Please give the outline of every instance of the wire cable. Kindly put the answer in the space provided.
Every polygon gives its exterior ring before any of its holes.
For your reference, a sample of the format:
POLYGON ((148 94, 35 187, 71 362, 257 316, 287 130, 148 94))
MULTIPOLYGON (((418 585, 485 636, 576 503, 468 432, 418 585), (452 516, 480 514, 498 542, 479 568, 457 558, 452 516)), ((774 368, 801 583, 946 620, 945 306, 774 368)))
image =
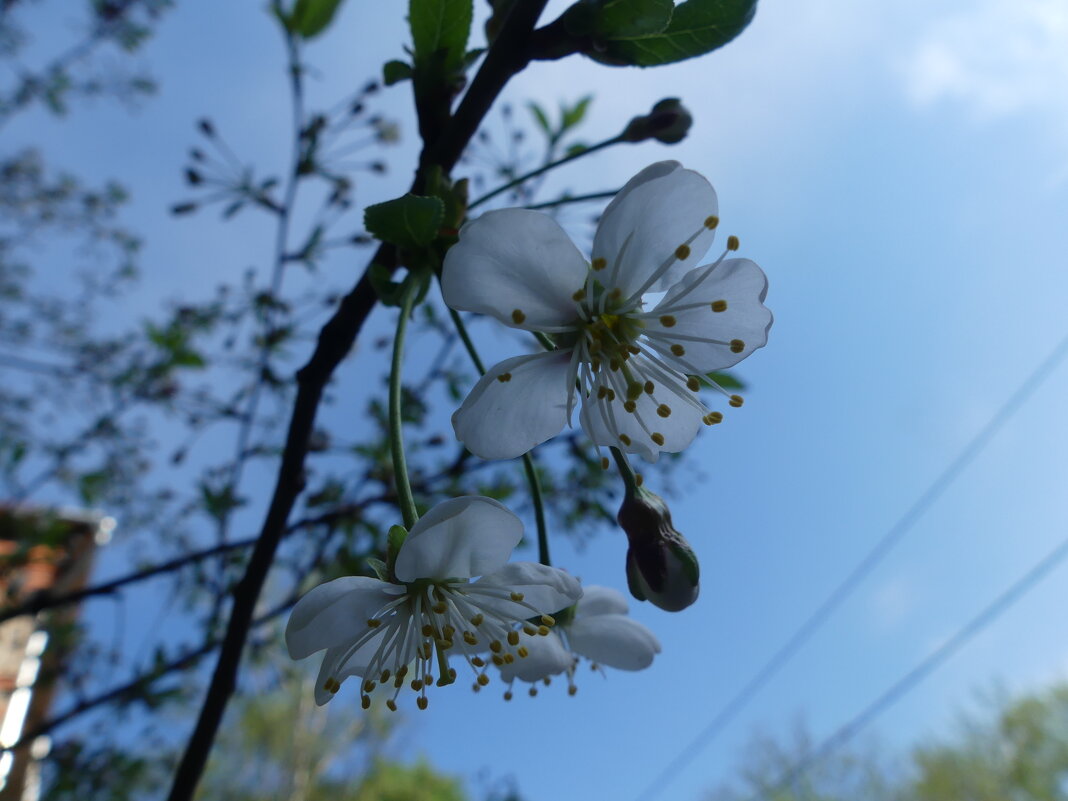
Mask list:
POLYGON ((812 753, 802 759, 782 776, 772 789, 759 791, 750 797, 749 801, 765 800, 788 788, 811 767, 851 739, 880 714, 906 694, 974 637, 993 622, 1032 589, 1068 557, 1068 538, 1066 538, 938 648, 905 674, 888 689, 859 713, 822 742, 812 753))
POLYGON ((655 776, 636 797, 634 801, 650 801, 664 789, 672 778, 716 738, 745 706, 817 632, 836 609, 843 603, 935 502, 979 455, 1003 426, 1011 419, 1068 355, 1067 334, 971 439, 943 471, 872 547, 853 569, 744 686, 722 706, 705 727, 655 776))

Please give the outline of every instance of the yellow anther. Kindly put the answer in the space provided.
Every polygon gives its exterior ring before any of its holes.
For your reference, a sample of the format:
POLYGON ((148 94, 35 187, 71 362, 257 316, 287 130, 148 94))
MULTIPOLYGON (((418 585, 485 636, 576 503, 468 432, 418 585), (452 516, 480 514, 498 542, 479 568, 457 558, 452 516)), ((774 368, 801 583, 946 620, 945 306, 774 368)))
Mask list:
POLYGON ((498 640, 493 640, 490 644, 490 648, 493 653, 497 654, 501 652, 503 648, 502 643, 498 640))
POLYGON ((323 682, 323 690, 329 692, 331 690, 333 679, 329 677, 323 682))
POLYGON ((421 690, 423 686, 423 681, 420 679, 414 679, 410 684, 411 689, 417 692, 421 690))
POLYGON ((509 653, 505 653, 502 657, 506 665, 514 663, 514 658, 513 654, 509 653))
POLYGON ((627 352, 632 355, 639 355, 642 351, 640 347, 632 344, 627 346, 627 352))
POLYGON ((526 658, 529 654, 528 650, 525 646, 521 646, 516 651, 517 655, 521 658, 526 658))
POLYGON ((635 480, 636 486, 642 486, 644 482, 643 474, 636 472, 635 475, 635 480))
POLYGON ((537 628, 530 624, 525 624, 523 627, 523 631, 529 636, 535 636, 538 632, 537 628))
POLYGON ((476 645, 478 641, 474 633, 466 630, 463 634, 463 639, 466 644, 471 645, 476 645))
MULTIPOLYGON (((608 298, 611 300, 619 300, 622 296, 622 290, 617 287, 611 290, 608 294, 608 298)), ((610 315, 613 317, 614 321, 618 321, 618 315, 610 315)))
POLYGON ((609 369, 614 372, 619 370, 621 365, 620 360, 616 358, 612 358, 609 362, 609 369))
POLYGON ((498 667, 502 666, 505 663, 502 657, 496 654, 491 655, 491 660, 494 665, 498 667))
POLYGON ((507 635, 507 640, 509 645, 514 647, 518 645, 519 641, 519 633, 516 631, 509 631, 507 635))
POLYGON ((376 688, 377 684, 372 680, 365 680, 363 687, 363 691, 367 693, 372 692, 376 688))
POLYGON ((730 341, 729 346, 732 353, 741 353, 745 348, 745 344, 743 340, 738 339, 734 339, 730 341))
POLYGON ((533 686, 529 688, 528 693, 530 697, 536 697, 538 693, 537 688, 533 686))
POLYGON ((586 298, 586 292, 584 288, 582 288, 573 293, 572 297, 576 302, 580 302, 586 298))
POLYGON ((676 318, 672 315, 664 315, 659 318, 660 323, 665 327, 671 327, 675 326, 677 322, 676 318))
POLYGON ((506 372, 497 376, 497 380, 502 383, 506 383, 510 381, 512 377, 511 372, 506 372))
POLYGON ((729 401, 729 405, 736 408, 740 407, 744 404, 744 399, 738 395, 731 395, 729 401))
POLYGON ((439 615, 445 614, 447 610, 447 604, 442 601, 435 604, 431 607, 433 612, 439 615))
POLYGON ((381 621, 375 618, 371 618, 366 621, 368 627, 373 629, 377 628, 381 625, 381 621))
POLYGON ((453 647, 453 641, 450 639, 440 638, 435 641, 438 648, 442 650, 448 650, 453 647))
POLYGON ((390 670, 386 669, 387 670, 383 670, 380 676, 380 683, 385 684, 390 678, 392 674, 390 670))
POLYGON ((636 402, 629 400, 624 402, 623 406, 625 410, 629 413, 635 413, 636 409, 636 402))
POLYGON ((601 384, 598 389, 597 398, 600 400, 605 398, 608 394, 608 388, 601 384))
POLYGON ((404 680, 402 676, 398 675, 394 680, 393 685, 396 689, 400 689, 404 684, 404 680))
POLYGON ((484 619, 483 613, 479 613, 470 618, 470 623, 476 627, 480 626, 484 619))
POLYGON ((550 627, 554 626, 556 621, 551 615, 543 614, 540 618, 541 623, 545 626, 550 627))
POLYGON ((547 636, 550 632, 549 626, 542 625, 537 628, 538 635, 543 636, 547 636))
POLYGON ((408 665, 403 665, 398 669, 396 674, 398 679, 403 679, 407 675, 408 671, 408 665))
POLYGON ((629 447, 631 444, 631 439, 625 434, 620 434, 619 439, 622 444, 629 447))
POLYGON ((523 593, 517 592, 510 592, 510 599, 515 602, 521 602, 525 599, 523 593))
POLYGON ((714 230, 718 226, 719 222, 719 218, 715 215, 709 215, 704 221, 704 226, 710 230, 714 230))
POLYGON ((448 639, 452 639, 455 632, 455 628, 449 624, 445 624, 442 628, 442 633, 444 637, 448 639))
POLYGON ((732 235, 728 236, 727 249, 731 251, 735 251, 739 249, 740 245, 739 237, 732 235))
POLYGON ((626 396, 628 401, 633 401, 640 397, 643 391, 643 385, 635 381, 628 382, 626 396))
POLYGON ((545 677, 541 680, 545 686, 550 686, 551 684, 551 678, 549 677, 545 677))
POLYGON ((707 425, 713 425, 721 423, 723 419, 722 413, 718 412, 711 412, 703 418, 703 422, 707 425))
POLYGON ((574 685, 570 685, 568 688, 568 692, 569 696, 573 696, 576 695, 578 688, 574 685))
POLYGON ((421 710, 426 710, 428 705, 428 700, 425 696, 421 696, 416 699, 417 707, 421 710))
POLYGON ((506 691, 503 695, 504 701, 508 701, 512 700, 513 696, 512 692, 510 691, 506 691))
POLYGON ((728 304, 726 300, 716 300, 711 303, 711 308, 713 312, 722 312, 727 310, 728 304))
POLYGON ((476 683, 475 682, 472 686, 472 691, 478 693, 481 689, 481 687, 476 683))
POLYGON ((484 673, 483 673, 478 676, 477 681, 478 685, 483 686, 487 686, 490 681, 489 677, 484 673))
POLYGON ((434 635, 435 631, 433 627, 429 624, 424 624, 421 628, 421 632, 424 637, 429 637, 434 635))
POLYGON ((610 402, 614 402, 616 398, 616 393, 610 388, 609 387, 608 394, 608 399, 610 402))
POLYGON ((651 381, 646 381, 643 388, 646 394, 652 395, 655 389, 655 384, 651 381))
POLYGON ((678 357, 682 356, 686 353, 684 346, 677 344, 673 344, 670 349, 672 354, 678 357))
POLYGON ((701 385, 699 379, 694 376, 690 376, 687 380, 687 387, 690 391, 695 392, 699 390, 701 385))
POLYGON ((387 707, 390 711, 395 712, 397 711, 397 705, 393 699, 389 699, 385 702, 387 707))
POLYGON ((486 663, 484 660, 477 656, 476 656, 471 659, 471 664, 478 668, 484 667, 486 663))
POLYGON ((602 257, 597 257, 599 258, 594 258, 591 265, 593 270, 598 271, 604 269, 607 265, 606 259, 602 257))
POLYGON ((608 470, 609 466, 609 461, 607 457, 602 457, 600 461, 601 467, 604 470, 608 470))
POLYGON ((691 251, 690 247, 686 244, 682 244, 676 248, 675 255, 678 260, 683 261, 690 257, 691 251))
POLYGON ((663 418, 669 417, 671 413, 671 410, 669 406, 665 404, 660 404, 657 409, 657 414, 663 418))
POLYGON ((520 324, 524 322, 527 316, 519 309, 514 309, 511 314, 511 318, 515 324, 520 324))
POLYGON ((369 709, 371 704, 369 696, 365 695, 361 697, 361 705, 364 710, 369 709))
POLYGON ((661 433, 657 432, 653 432, 650 437, 653 442, 659 446, 663 446, 665 442, 665 438, 661 433))

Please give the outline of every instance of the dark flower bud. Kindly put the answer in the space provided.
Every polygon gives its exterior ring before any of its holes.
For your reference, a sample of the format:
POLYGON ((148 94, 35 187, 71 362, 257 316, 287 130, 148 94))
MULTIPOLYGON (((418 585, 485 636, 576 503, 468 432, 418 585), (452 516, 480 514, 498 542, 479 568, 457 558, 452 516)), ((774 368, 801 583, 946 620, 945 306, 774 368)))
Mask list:
POLYGON ((692 124, 692 116, 677 98, 667 98, 656 103, 649 114, 633 118, 627 126, 622 135, 623 140, 630 142, 638 142, 650 139, 655 139, 666 144, 675 144, 685 138, 692 124))
POLYGON ((679 611, 689 606, 697 599, 699 591, 699 567, 697 559, 686 539, 673 527, 669 509, 661 497, 641 487, 629 489, 616 518, 627 535, 629 544, 626 560, 626 573, 630 592, 637 600, 647 600, 665 611, 679 611))

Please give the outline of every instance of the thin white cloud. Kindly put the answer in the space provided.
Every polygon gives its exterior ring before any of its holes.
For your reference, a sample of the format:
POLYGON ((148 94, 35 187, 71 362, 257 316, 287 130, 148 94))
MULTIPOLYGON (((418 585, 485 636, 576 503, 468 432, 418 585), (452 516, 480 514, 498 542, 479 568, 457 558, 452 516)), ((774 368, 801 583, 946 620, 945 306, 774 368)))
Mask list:
POLYGON ((1068 127, 1068 4, 1062 0, 984 0, 967 9, 935 21, 908 50, 902 70, 909 98, 918 105, 924 106, 949 100, 963 103, 982 119, 1034 111, 1056 114, 1068 127))

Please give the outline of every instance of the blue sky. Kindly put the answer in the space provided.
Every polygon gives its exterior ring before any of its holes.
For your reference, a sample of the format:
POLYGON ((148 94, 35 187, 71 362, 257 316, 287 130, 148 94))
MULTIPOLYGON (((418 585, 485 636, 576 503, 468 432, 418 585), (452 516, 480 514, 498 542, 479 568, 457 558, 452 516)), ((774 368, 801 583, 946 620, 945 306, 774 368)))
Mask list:
MULTIPOLYGON (((665 648, 651 669, 636 674, 582 675, 576 698, 557 687, 504 704, 497 693, 440 692, 402 735, 404 753, 425 752, 439 767, 473 777, 482 770, 513 775, 528 799, 634 796, 696 734, 929 484, 1068 331, 1064 310, 1068 290, 1068 10, 1058 0, 856 3, 849 0, 762 0, 753 25, 733 44, 705 58, 654 70, 612 69, 576 59, 536 65, 513 82, 507 97, 551 105, 594 93, 587 140, 610 135, 663 96, 680 96, 696 119, 689 139, 672 149, 651 145, 615 148, 560 171, 551 184, 586 191, 615 188, 649 162, 671 157, 709 177, 719 194, 722 225, 768 273, 775 321, 768 346, 737 369, 752 387, 745 407, 699 438, 671 511, 702 559, 702 595, 697 605, 675 616, 636 603, 633 614, 656 631, 665 648)), ((812 642, 720 738, 664 787, 659 799, 691 799, 729 774, 753 730, 783 731, 803 712, 817 737, 829 733, 952 633, 1065 534, 1068 434, 1063 415, 1068 368, 1060 368, 812 642)), ((173 296, 203 298, 222 272, 267 260, 267 229, 248 219, 221 226, 212 217, 174 221, 165 208, 185 195, 179 170, 197 118, 209 115, 250 163, 278 162, 288 145, 278 37, 257 2, 179 5, 140 58, 161 81, 161 95, 133 114, 101 102, 58 127, 29 116, 7 132, 11 140, 34 140, 74 169, 126 182, 135 198, 128 219, 148 240, 140 309, 173 296)), ((958 710, 997 677, 1018 690, 1064 677, 1068 667, 1065 572, 1059 571, 878 722, 881 737, 898 746, 950 730, 958 710)), ((348 3, 334 29, 308 50, 323 76, 313 83, 313 102, 330 103, 400 53, 407 39, 401 5, 348 3)), ((555 559, 588 582, 622 587, 623 537, 605 532, 580 554, 557 544, 555 559)), ((406 134, 391 156, 393 173, 358 196, 363 205, 404 190, 416 147, 407 90, 403 83, 381 99, 406 134)), ((342 287, 355 279, 360 264, 337 263, 328 278, 342 287)), ((356 361, 343 367, 339 395, 358 384, 356 361)), ((355 696, 342 692, 332 713, 359 714, 355 696)), ((121 571, 119 549, 101 570, 121 571)), ((373 325, 387 327, 392 316, 379 312, 373 325)))

